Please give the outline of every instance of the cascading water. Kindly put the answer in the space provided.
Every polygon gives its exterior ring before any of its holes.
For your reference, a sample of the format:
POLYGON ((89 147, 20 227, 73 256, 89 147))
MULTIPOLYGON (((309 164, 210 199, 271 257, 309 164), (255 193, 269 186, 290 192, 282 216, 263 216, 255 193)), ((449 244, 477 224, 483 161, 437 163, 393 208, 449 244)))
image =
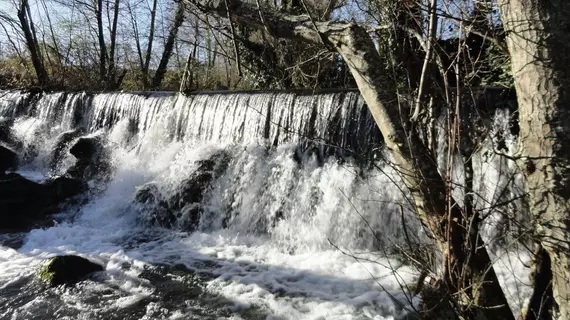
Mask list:
MULTIPOLYGON (((382 138, 357 92, 310 95, 287 93, 252 93, 183 95, 164 93, 111 93, 105 94, 67 93, 37 94, 8 91, 0 93, 0 117, 15 120, 10 129, 19 142, 23 164, 18 171, 29 179, 40 180, 65 172, 76 161, 69 153, 57 158, 54 170, 54 150, 62 133, 80 129, 83 135, 103 137, 112 169, 105 181, 92 181, 88 202, 55 214, 53 225, 22 234, 23 244, 15 250, 6 245, 13 235, 0 242, 0 318, 19 319, 45 318, 164 319, 368 319, 401 318, 419 300, 401 289, 415 282, 416 273, 397 259, 387 258, 410 235, 415 241, 429 241, 403 196, 398 176, 382 160, 382 138), (106 271, 93 281, 86 281, 74 288, 43 289, 30 279, 46 257, 70 252, 104 263, 106 271), (135 200, 139 192, 152 185, 153 197, 176 198, 196 176, 203 177, 204 165, 210 163, 214 166, 202 194, 191 203, 175 201, 164 209, 156 202, 141 204, 135 200), (160 223, 160 215, 166 215, 169 223, 160 223)), ((482 150, 476 163, 477 185, 485 203, 516 196, 495 191, 506 184, 499 157, 485 156, 482 150)), ((520 280, 511 275, 524 273, 522 266, 500 256, 498 260, 507 262, 499 274, 507 288, 520 290, 520 280)), ((493 128, 507 132, 508 115, 498 113, 493 128)), ((510 290, 512 308, 520 308, 522 292, 510 290)), ((488 237, 492 237, 498 228, 488 226, 488 237)))

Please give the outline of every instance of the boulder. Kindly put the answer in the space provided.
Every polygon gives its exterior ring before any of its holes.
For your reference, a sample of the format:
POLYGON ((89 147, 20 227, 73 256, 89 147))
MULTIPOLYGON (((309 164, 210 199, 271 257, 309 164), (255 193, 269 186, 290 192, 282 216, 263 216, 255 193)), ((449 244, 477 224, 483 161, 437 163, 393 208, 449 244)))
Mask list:
POLYGON ((94 136, 89 137, 81 137, 77 139, 71 148, 70 153, 79 160, 91 161, 95 156, 102 152, 103 148, 103 145, 100 137, 94 136))
POLYGON ((142 219, 153 224, 157 224, 166 227, 171 227, 175 222, 175 216, 168 204, 160 192, 157 185, 152 182, 145 184, 138 189, 135 195, 135 202, 139 204, 143 212, 142 219))
POLYGON ((87 191, 87 185, 84 181, 77 179, 69 177, 64 176, 60 176, 50 180, 46 184, 46 186, 51 193, 52 201, 58 203, 87 191))
POLYGON ((0 175, 4 174, 7 170, 16 168, 18 164, 18 157, 16 153, 11 149, 5 146, 0 144, 0 175))
POLYGON ((60 205, 69 198, 74 196, 86 190, 86 185, 82 181, 66 177, 59 177, 42 184, 29 180, 15 173, 9 173, 0 177, 0 232, 5 231, 19 231, 29 229, 34 223, 44 220, 48 214, 57 212, 60 205))
POLYGON ((44 265, 40 269, 38 273, 39 279, 45 282, 50 286, 67 285, 73 285, 95 272, 99 272, 104 270, 104 266, 81 257, 73 255, 64 255, 52 258, 44 265))
POLYGON ((230 159, 229 155, 223 151, 216 153, 207 159, 198 161, 196 170, 189 175, 189 177, 182 181, 175 192, 171 192, 167 198, 159 191, 158 186, 154 183, 148 183, 140 187, 135 196, 135 202, 142 206, 143 213, 140 217, 146 220, 167 227, 171 227, 175 225, 187 231, 191 231, 196 228, 204 211, 204 209, 201 203, 212 181, 223 173, 227 167, 230 159))
POLYGON ((197 168, 188 178, 183 181, 179 190, 169 201, 170 206, 175 210, 179 210, 189 204, 201 202, 206 191, 212 181, 223 173, 227 167, 230 159, 229 155, 223 151, 214 154, 210 158, 198 161, 197 168))
POLYGON ((15 173, 9 173, 0 178, 0 230, 18 230, 26 228, 45 215, 46 211, 51 205, 51 201, 49 193, 44 185, 31 181, 15 173))
POLYGON ((175 194, 170 201, 171 205, 172 206, 177 209, 184 207, 187 204, 191 203, 202 202, 203 196, 214 176, 213 172, 207 171, 201 172, 196 172, 190 177, 184 181, 182 183, 180 191, 175 194))
POLYGON ((96 180, 105 180, 108 178, 111 171, 111 167, 108 155, 104 147, 103 139, 99 136, 90 136, 88 137, 82 137, 76 140, 72 147, 70 148, 70 152, 77 160, 75 164, 66 172, 68 176, 86 181, 95 179, 96 180))
POLYGON ((13 123, 13 119, 4 118, 0 118, 0 142, 8 143, 8 144, 12 143, 13 139, 11 129, 13 123))
POLYGON ((202 204, 198 203, 194 203, 188 205, 181 209, 180 216, 177 221, 177 224, 181 229, 190 231, 196 229, 200 222, 201 217, 204 212, 204 208, 202 204))
POLYGON ((51 155, 49 165, 51 171, 56 171, 58 165, 64 158, 68 150, 70 143, 80 135, 80 131, 76 129, 61 133, 57 138, 55 144, 54 149, 51 155))
POLYGON ((141 204, 156 204, 160 202, 161 196, 158 187, 155 183, 151 182, 145 184, 138 188, 135 197, 135 201, 141 204))

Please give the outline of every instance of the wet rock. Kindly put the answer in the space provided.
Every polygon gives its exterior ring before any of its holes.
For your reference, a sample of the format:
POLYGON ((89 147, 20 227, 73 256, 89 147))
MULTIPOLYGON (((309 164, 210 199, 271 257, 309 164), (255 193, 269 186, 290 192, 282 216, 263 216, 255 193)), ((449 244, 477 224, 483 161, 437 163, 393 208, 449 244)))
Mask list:
POLYGON ((190 203, 194 203, 202 201, 204 194, 214 177, 213 172, 197 172, 190 177, 182 183, 181 189, 171 200, 171 205, 175 208, 181 208, 190 203))
POLYGON ((213 180, 219 176, 224 172, 228 165, 230 158, 228 154, 222 151, 217 153, 210 157, 210 158, 198 161, 196 170, 186 179, 182 182, 180 190, 170 199, 169 203, 175 210, 180 209, 189 204, 201 202, 205 193, 213 180))
POLYGON ((51 259, 42 267, 38 273, 38 278, 52 286, 56 286, 64 284, 67 285, 72 285, 84 279, 92 273, 102 271, 104 270, 103 266, 81 257, 73 255, 66 255, 62 256, 57 256, 51 259))
POLYGON ((81 181, 66 177, 60 177, 43 184, 31 181, 15 173, 8 173, 0 178, 0 231, 15 231, 26 230, 36 223, 45 219, 47 215, 58 212, 59 206, 72 197, 86 190, 85 184, 81 181))
POLYGON ((166 227, 172 227, 175 222, 175 217, 161 193, 158 187, 155 183, 151 182, 140 187, 135 194, 135 202, 139 204, 143 208, 141 208, 144 213, 141 218, 152 224, 157 224, 166 227))
POLYGON ((52 202, 58 203, 87 191, 87 184, 83 181, 73 178, 64 176, 60 176, 47 182, 46 186, 51 193, 52 198, 52 202))
POLYGON ((195 230, 204 211, 204 209, 201 203, 213 180, 220 176, 228 166, 230 158, 226 152, 219 152, 208 158, 197 162, 197 169, 186 179, 181 183, 175 192, 171 192, 167 198, 159 191, 158 185, 151 183, 146 184, 139 188, 135 196, 135 202, 144 206, 143 209, 148 220, 166 227, 178 226, 184 230, 189 231, 195 230))
POLYGON ((0 142, 8 143, 8 144, 12 143, 13 139, 11 128, 13 123, 13 119, 4 118, 0 118, 0 142))
POLYGON ((11 149, 7 147, 0 144, 0 175, 4 174, 7 170, 16 168, 18 164, 18 157, 16 153, 11 149))
POLYGON ((82 137, 76 140, 72 147, 70 148, 70 152, 77 160, 75 164, 66 172, 68 176, 86 181, 95 179, 105 181, 109 178, 111 171, 111 167, 109 157, 104 147, 104 142, 101 136, 92 136, 88 137, 82 137))
POLYGON ((4 118, 0 117, 0 143, 9 148, 15 151, 20 152, 23 146, 23 143, 17 139, 17 137, 13 134, 12 127, 14 123, 14 120, 10 118, 4 118))
POLYGON ((0 230, 18 230, 29 227, 35 221, 45 216, 47 210, 51 205, 51 200, 45 186, 27 179, 15 173, 10 173, 0 178, 0 230))
POLYGON ((188 231, 195 230, 198 225, 199 225, 201 217, 204 212, 204 207, 199 203, 193 203, 182 208, 180 216, 177 224, 180 228, 188 231))
POLYGON ((49 166, 50 166, 50 170, 55 171, 58 165, 64 158, 68 150, 68 148, 72 141, 78 137, 81 131, 78 130, 72 130, 61 133, 57 138, 54 149, 51 154, 49 166))
POLYGON ((161 197, 158 187, 155 183, 150 182, 139 187, 136 193, 135 197, 135 201, 142 204, 154 204, 158 202, 161 197))
POLYGON ((97 155, 103 151, 103 145, 100 137, 94 136, 92 137, 82 137, 76 140, 70 150, 70 153, 79 160, 90 161, 97 155))
POLYGON ((141 218, 148 223, 155 224, 169 228, 173 226, 176 221, 176 218, 172 209, 168 205, 168 203, 163 196, 158 187, 154 182, 150 182, 140 187, 135 195, 135 202, 138 203, 142 212, 141 218))

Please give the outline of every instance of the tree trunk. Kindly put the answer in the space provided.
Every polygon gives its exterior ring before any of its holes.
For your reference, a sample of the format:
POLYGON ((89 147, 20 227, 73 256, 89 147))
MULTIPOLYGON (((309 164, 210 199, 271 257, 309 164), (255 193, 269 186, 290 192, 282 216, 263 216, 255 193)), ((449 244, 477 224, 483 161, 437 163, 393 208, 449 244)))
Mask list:
POLYGON ((99 72, 100 82, 104 85, 107 81, 107 70, 106 66, 107 64, 106 60, 107 56, 107 52, 105 40, 104 36, 103 23, 103 0, 96 0, 95 6, 95 10, 97 26, 97 35, 99 47, 99 72))
POLYGON ((524 320, 548 320, 552 319, 553 296, 552 287, 552 273, 550 261, 548 254, 540 244, 537 244, 534 254, 533 261, 533 271, 531 275, 531 280, 534 290, 528 304, 526 312, 523 313, 522 318, 524 320))
POLYGON ((200 37, 199 32, 199 24, 196 20, 194 27, 194 34, 195 40, 192 51, 189 54, 187 58, 181 83, 179 91, 183 92, 192 87, 193 81, 194 65, 197 60, 197 53, 198 45, 200 37))
POLYGON ((570 319, 570 269, 568 256, 570 252, 570 147, 570 74, 568 70, 570 62, 570 3, 566 0, 501 0, 501 10, 507 36, 507 43, 511 58, 518 103, 520 134, 520 167, 524 168, 525 186, 533 219, 537 227, 536 235, 549 257, 552 269, 553 293, 560 315, 560 319, 570 319))
MULTIPOLYGON (((449 206, 446 199, 447 187, 442 176, 438 173, 437 162, 418 136, 410 129, 412 125, 409 120, 409 106, 398 101, 394 82, 381 67, 382 61, 372 40, 365 29, 354 23, 330 22, 322 22, 312 21, 308 16, 292 16, 273 11, 267 11, 263 13, 265 24, 260 20, 257 8, 240 1, 229 1, 233 22, 267 30, 275 37, 295 39, 320 44, 341 54, 352 74, 362 95, 384 138, 385 143, 393 158, 393 163, 401 176, 412 197, 419 218, 428 228, 449 263, 443 279, 455 300, 461 301, 467 298, 471 304, 459 306, 461 312, 471 318, 482 317, 489 319, 514 319, 495 274, 485 246, 476 229, 474 234, 468 233, 465 220, 459 207, 452 201, 449 206)), ((202 9, 224 17, 228 11, 221 1, 210 0, 196 4, 202 9)))
POLYGON ((143 83, 145 88, 149 87, 148 86, 149 70, 150 62, 152 54, 152 50, 154 39, 155 25, 157 5, 158 0, 153 0, 153 4, 151 12, 151 18, 149 30, 149 36, 146 50, 144 63, 142 67, 143 79, 143 83))
POLYGON ((31 20, 31 16, 28 15, 29 9, 29 5, 27 0, 22 0, 19 7, 17 11, 17 15, 20 22, 21 28, 25 38, 26 44, 28 48, 37 79, 40 86, 45 86, 48 84, 49 80, 48 74, 45 68, 38 43, 37 44, 37 39, 32 30, 31 25, 33 24, 31 20))
POLYGON ((162 56, 158 67, 152 80, 152 88, 157 89, 160 87, 167 69, 169 60, 174 48, 174 43, 177 37, 178 31, 184 20, 185 5, 183 1, 178 3, 173 22, 172 22, 162 56))
POLYGON ((119 11, 120 0, 115 0, 114 4, 113 17, 112 24, 110 32, 110 46, 108 72, 107 81, 108 81, 106 85, 107 89, 116 90, 120 85, 120 81, 117 81, 116 60, 115 62, 116 52, 116 42, 117 30, 119 11))
MULTIPOLYGON (((132 25, 134 33, 134 41, 137 55, 138 59, 139 67, 141 73, 143 89, 147 89, 148 85, 147 86, 148 80, 148 72, 145 72, 145 59, 143 58, 143 54, 140 37, 138 24, 137 22, 137 18, 129 2, 126 2, 127 8, 129 12, 130 18, 132 25)), ((152 18, 151 14, 151 25, 153 25, 152 18)))

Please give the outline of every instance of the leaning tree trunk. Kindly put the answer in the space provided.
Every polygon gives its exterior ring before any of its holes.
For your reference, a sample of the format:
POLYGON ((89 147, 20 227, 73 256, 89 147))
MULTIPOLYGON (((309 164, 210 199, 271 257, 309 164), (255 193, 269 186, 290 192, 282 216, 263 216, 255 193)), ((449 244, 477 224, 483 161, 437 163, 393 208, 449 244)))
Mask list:
POLYGON ((174 19, 171 25, 167 39, 164 48, 162 56, 156 71, 152 80, 152 88, 157 89, 160 87, 166 73, 169 61, 173 51, 174 47, 174 43, 177 37, 178 31, 184 20, 184 16, 185 8, 184 2, 181 1, 178 5, 174 15, 174 19))
POLYGON ((33 26, 32 18, 28 15, 29 11, 29 5, 27 0, 22 0, 19 7, 17 11, 17 15, 20 22, 21 28, 25 38, 26 44, 28 48, 34 69, 36 73, 37 78, 39 86, 44 86, 48 84, 49 80, 48 74, 45 68, 37 40, 33 26))
POLYGON ((442 176, 438 173, 437 162, 418 136, 411 129, 412 124, 409 120, 409 107, 404 104, 399 104, 394 83, 381 67, 382 61, 366 29, 354 23, 312 21, 308 16, 295 16, 267 10, 262 12, 256 7, 241 1, 229 1, 229 10, 221 0, 197 0, 192 2, 206 12, 215 13, 224 18, 230 10, 233 22, 264 30, 276 37, 293 39, 320 44, 340 54, 348 66, 367 105, 384 138, 385 143, 393 158, 393 163, 400 174, 413 199, 417 213, 420 219, 429 229, 443 253, 447 263, 443 276, 443 281, 456 301, 460 303, 459 310, 466 318, 514 319, 498 281, 484 243, 477 232, 469 234, 466 227, 468 221, 464 218, 463 213, 455 203, 446 199, 447 187, 442 176))
POLYGON ((552 287, 555 300, 560 313, 560 319, 570 319, 570 268, 569 264, 570 240, 570 139, 570 2, 566 0, 501 0, 501 7, 517 94, 520 131, 520 163, 523 168, 532 217, 537 227, 537 238, 549 256, 552 272, 552 287))

